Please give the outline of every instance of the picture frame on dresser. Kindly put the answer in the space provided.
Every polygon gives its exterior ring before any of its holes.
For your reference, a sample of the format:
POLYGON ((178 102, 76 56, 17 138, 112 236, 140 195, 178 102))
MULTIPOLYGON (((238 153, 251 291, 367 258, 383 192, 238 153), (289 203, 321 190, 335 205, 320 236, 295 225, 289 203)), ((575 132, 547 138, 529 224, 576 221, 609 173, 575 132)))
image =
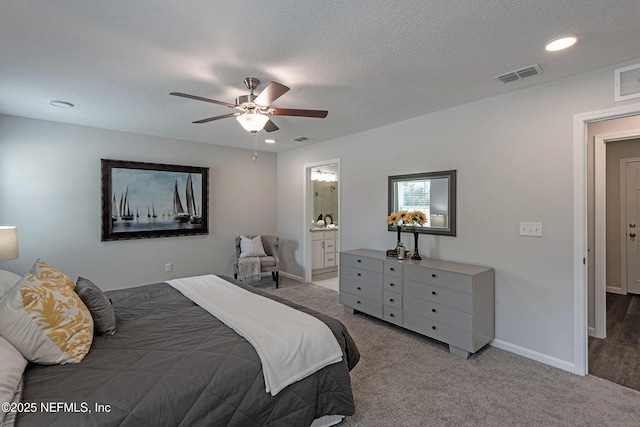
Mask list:
POLYGON ((209 169, 205 167, 151 163, 145 162, 101 159, 102 189, 102 224, 101 241, 108 241, 208 234, 208 191, 209 169))

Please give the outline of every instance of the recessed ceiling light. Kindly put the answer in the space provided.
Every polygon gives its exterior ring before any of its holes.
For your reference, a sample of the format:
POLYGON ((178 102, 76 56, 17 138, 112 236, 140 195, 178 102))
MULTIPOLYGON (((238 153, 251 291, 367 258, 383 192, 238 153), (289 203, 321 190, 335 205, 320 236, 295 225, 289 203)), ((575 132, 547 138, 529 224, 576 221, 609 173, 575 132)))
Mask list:
POLYGON ((48 103, 50 103, 50 105, 61 108, 70 108, 74 107, 74 105, 68 102, 57 100, 52 100, 48 103))
POLYGON ((559 38, 551 41, 545 46, 545 50, 552 52, 559 51, 567 48, 573 46, 577 42, 578 38, 575 36, 564 36, 566 37, 559 38))
POLYGON ((274 139, 265 139, 265 143, 269 144, 273 144, 276 143, 276 140, 274 139))

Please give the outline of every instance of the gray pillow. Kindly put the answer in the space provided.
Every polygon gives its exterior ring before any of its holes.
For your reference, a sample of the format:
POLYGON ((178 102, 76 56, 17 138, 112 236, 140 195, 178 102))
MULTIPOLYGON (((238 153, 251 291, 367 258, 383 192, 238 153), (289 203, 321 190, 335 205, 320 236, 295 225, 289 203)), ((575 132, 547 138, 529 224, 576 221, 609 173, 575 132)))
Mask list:
POLYGON ((113 335, 116 331, 116 320, 114 311, 110 301, 97 285, 88 279, 79 276, 76 284, 75 291, 87 307, 93 317, 95 332, 98 335, 113 335))

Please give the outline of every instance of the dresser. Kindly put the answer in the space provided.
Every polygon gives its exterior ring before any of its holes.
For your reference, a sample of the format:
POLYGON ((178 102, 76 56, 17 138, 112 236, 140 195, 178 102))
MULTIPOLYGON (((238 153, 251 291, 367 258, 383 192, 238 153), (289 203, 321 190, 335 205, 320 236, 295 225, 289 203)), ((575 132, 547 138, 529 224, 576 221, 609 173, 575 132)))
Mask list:
POLYGON ((492 268, 428 259, 417 261, 408 259, 400 261, 386 256, 385 252, 363 249, 340 252, 339 298, 347 313, 361 312, 446 343, 453 354, 466 358, 494 339, 494 272, 492 268))

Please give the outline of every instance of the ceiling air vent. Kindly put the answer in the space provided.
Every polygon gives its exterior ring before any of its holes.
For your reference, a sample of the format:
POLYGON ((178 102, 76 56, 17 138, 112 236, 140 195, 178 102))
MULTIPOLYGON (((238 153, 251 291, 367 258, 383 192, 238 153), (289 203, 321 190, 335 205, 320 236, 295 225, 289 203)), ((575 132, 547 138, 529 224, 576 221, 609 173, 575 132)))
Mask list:
POLYGON ((506 83, 518 80, 535 75, 542 74, 543 70, 538 64, 535 64, 530 66, 503 74, 493 78, 500 80, 502 83, 506 83))
POLYGON ((303 136, 299 136, 294 138, 293 137, 292 141, 300 142, 308 140, 309 138, 303 136))
POLYGON ((629 66, 615 70, 615 101, 618 102, 640 97, 640 64, 629 66))

